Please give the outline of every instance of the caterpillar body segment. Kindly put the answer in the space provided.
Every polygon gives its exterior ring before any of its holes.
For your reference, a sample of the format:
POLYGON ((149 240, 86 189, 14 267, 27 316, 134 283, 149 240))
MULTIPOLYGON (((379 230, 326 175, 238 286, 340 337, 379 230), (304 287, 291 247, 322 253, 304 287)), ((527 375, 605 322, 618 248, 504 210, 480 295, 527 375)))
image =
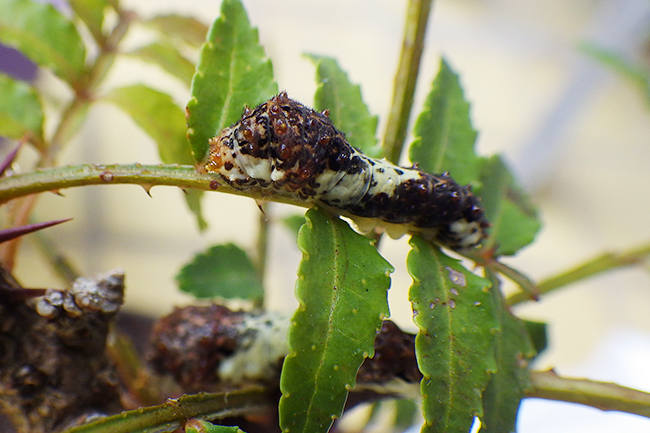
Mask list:
POLYGON ((209 173, 216 173, 234 187, 244 189, 255 186, 272 191, 284 190, 352 219, 363 232, 381 225, 393 238, 408 233, 419 233, 431 241, 455 250, 463 250, 478 246, 487 235, 486 230, 489 226, 477 197, 473 195, 469 188, 458 185, 448 174, 434 175, 412 168, 399 167, 385 160, 370 158, 351 146, 340 131, 336 129, 326 114, 315 111, 290 98, 283 92, 252 110, 246 109, 241 119, 210 140, 209 155, 202 169, 209 173))

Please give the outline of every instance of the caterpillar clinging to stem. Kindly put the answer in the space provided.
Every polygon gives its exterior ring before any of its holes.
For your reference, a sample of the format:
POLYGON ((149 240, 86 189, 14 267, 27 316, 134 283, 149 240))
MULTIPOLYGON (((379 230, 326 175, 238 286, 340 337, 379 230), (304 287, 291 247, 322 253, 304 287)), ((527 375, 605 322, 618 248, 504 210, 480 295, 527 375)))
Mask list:
POLYGON ((283 92, 252 110, 246 109, 241 119, 210 140, 209 155, 201 170, 218 174, 233 187, 241 189, 256 186, 273 191, 284 190, 353 220, 363 232, 375 226, 383 226, 391 237, 398 237, 406 233, 418 233, 430 241, 455 250, 464 250, 478 246, 485 237, 489 224, 478 199, 468 188, 458 185, 448 174, 434 175, 412 168, 399 167, 385 160, 370 158, 351 146, 340 131, 336 129, 326 114, 315 111, 290 98, 283 92))

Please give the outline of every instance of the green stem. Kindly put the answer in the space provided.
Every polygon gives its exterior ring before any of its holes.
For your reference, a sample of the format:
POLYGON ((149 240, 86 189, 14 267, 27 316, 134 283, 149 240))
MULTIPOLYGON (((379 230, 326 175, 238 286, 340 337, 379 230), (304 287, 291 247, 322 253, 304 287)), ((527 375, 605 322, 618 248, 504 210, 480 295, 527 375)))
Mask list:
POLYGON ((106 350, 120 377, 127 390, 133 395, 139 405, 153 405, 162 402, 161 394, 158 381, 150 376, 150 372, 145 367, 132 341, 128 336, 117 331, 113 330, 107 341, 106 350))
MULTIPOLYGON (((486 265, 486 267, 503 275, 518 285, 522 290, 521 295, 526 297, 529 300, 536 300, 539 296, 539 290, 535 283, 528 277, 519 271, 496 260, 490 260, 486 265)), ((477 263, 481 263, 480 262, 477 258, 477 263)))
MULTIPOLYGON (((270 225, 269 219, 267 213, 270 207, 268 204, 261 203, 259 206, 262 211, 259 216, 259 229, 256 247, 256 253, 258 277, 263 286, 266 272, 266 267, 268 255, 268 241, 270 225)), ((259 307, 263 307, 264 301, 262 298, 259 307)))
POLYGON ((424 38, 433 0, 410 0, 408 6, 402 47, 397 72, 395 77, 393 97, 386 128, 383 145, 386 158, 394 163, 398 163, 400 158, 406 137, 409 120, 413 102, 422 53, 424 46, 424 38))
POLYGON ((85 164, 47 169, 42 169, 0 179, 0 204, 16 198, 47 191, 56 192, 61 189, 73 187, 90 185, 131 184, 142 186, 147 192, 155 185, 163 185, 174 186, 185 189, 196 189, 210 191, 216 190, 230 194, 243 195, 256 199, 271 200, 310 208, 314 203, 292 196, 290 192, 279 190, 271 197, 266 196, 260 188, 251 187, 244 190, 239 190, 231 186, 219 177, 201 174, 193 166, 179 165, 144 165, 135 163, 107 165, 85 164))
MULTIPOLYGON (((537 294, 542 295, 558 289, 578 281, 616 268, 634 265, 641 263, 650 256, 650 245, 645 245, 623 253, 606 253, 591 259, 576 267, 540 282, 536 285, 537 294)), ((520 292, 514 294, 507 298, 508 305, 515 305, 532 299, 525 293, 520 292)))
POLYGON ((566 378, 558 376, 552 371, 531 372, 532 390, 527 393, 527 397, 540 398, 583 404, 603 410, 608 411, 612 410, 624 412, 650 417, 650 394, 618 385, 613 383, 593 381, 584 379, 566 378))
POLYGON ((105 418, 66 430, 64 433, 108 433, 155 432, 171 432, 178 428, 182 427, 186 420, 192 418, 207 420, 269 412, 272 407, 273 398, 263 388, 253 388, 240 391, 224 393, 204 393, 183 396, 177 399, 168 399, 166 403, 160 405, 137 409, 105 418))

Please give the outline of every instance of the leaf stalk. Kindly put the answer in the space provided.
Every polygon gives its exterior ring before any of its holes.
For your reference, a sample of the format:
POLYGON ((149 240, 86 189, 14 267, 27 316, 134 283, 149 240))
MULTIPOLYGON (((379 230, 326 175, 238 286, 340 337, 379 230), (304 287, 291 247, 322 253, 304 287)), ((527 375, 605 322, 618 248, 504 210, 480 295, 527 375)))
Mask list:
POLYGON ((639 415, 650 418, 650 393, 643 392, 635 389, 625 387, 614 383, 594 381, 585 379, 568 378, 558 376, 553 370, 531 372, 532 389, 528 392, 527 397, 549 399, 586 405, 606 411, 620 411, 639 415))
MULTIPOLYGON (((552 277, 546 279, 540 282, 536 286, 536 294, 541 295, 546 294, 576 282, 613 269, 635 265, 637 265, 650 257, 650 243, 621 253, 608 252, 595 257, 573 268, 552 277)), ((531 300, 530 296, 524 292, 518 292, 508 297, 507 300, 508 305, 516 305, 531 300)))

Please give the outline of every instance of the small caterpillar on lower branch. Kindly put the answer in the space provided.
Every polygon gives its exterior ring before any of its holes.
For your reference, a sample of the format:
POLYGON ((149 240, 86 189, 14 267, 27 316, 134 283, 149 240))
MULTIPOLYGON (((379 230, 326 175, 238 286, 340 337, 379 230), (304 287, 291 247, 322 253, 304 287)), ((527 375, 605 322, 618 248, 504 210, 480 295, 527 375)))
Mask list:
POLYGON ((399 237, 406 233, 419 233, 429 240, 455 250, 462 250, 478 246, 486 236, 486 230, 489 226, 477 197, 472 194, 469 188, 458 185, 448 174, 432 175, 413 168, 403 168, 383 160, 371 158, 352 147, 341 132, 337 130, 325 113, 319 113, 291 99, 283 92, 251 111, 248 107, 238 122, 222 131, 220 135, 211 139, 208 159, 201 168, 206 172, 218 174, 233 187, 241 189, 256 186, 273 191, 284 190, 354 220, 361 231, 368 231, 377 225, 384 227, 391 237, 399 237))

